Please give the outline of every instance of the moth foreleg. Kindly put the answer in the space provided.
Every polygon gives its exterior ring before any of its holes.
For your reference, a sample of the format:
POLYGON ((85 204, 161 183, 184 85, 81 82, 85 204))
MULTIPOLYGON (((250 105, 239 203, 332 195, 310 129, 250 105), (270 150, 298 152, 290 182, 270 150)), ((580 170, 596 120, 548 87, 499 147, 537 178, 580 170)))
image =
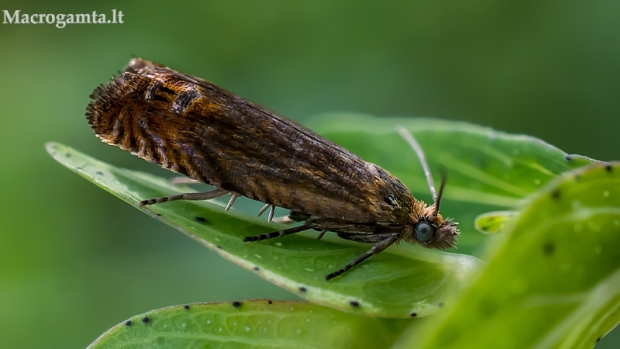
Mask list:
POLYGON ((251 242, 264 240, 288 235, 307 230, 311 229, 308 224, 304 224, 299 226, 285 229, 278 231, 273 232, 259 235, 251 236, 244 237, 243 242, 251 242))
POLYGON ((140 202, 140 206, 143 207, 147 205, 159 204, 165 202, 183 200, 207 200, 215 198, 221 196, 225 195, 229 192, 226 190, 220 189, 216 189, 208 192, 190 193, 186 193, 175 195, 145 200, 140 202))
POLYGON ((350 269, 356 265, 362 262, 372 256, 379 253, 384 250, 400 238, 400 234, 392 234, 386 238, 376 243, 372 248, 361 255, 351 262, 346 265, 342 268, 334 272, 327 275, 325 280, 329 280, 342 274, 350 269))

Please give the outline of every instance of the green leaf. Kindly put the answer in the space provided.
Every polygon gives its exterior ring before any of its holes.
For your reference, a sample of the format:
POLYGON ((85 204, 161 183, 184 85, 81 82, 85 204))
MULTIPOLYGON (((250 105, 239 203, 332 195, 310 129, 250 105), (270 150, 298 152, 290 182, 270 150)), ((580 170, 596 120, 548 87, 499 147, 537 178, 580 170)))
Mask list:
POLYGON ((140 209, 138 201, 181 192, 179 188, 171 185, 164 179, 143 173, 118 168, 94 159, 68 147, 54 143, 48 143, 47 150, 56 160, 117 197, 157 219, 189 235, 226 258, 247 269, 252 270, 260 276, 313 302, 335 308, 374 316, 397 317, 424 316, 435 312, 440 305, 446 302, 445 290, 463 287, 471 271, 476 269, 479 260, 470 256, 426 250, 419 248, 412 251, 399 248, 391 248, 348 272, 344 276, 329 282, 325 281, 325 275, 341 267, 368 249, 368 245, 356 244, 340 239, 318 241, 315 234, 305 236, 300 234, 258 243, 243 243, 242 237, 265 233, 280 229, 280 225, 268 224, 262 219, 233 210, 225 213, 223 204, 213 201, 180 201, 151 206, 150 210, 140 209))
POLYGON ((384 117, 380 118, 366 115, 339 113, 322 115, 307 120, 306 124, 310 128, 369 161, 384 167, 406 184, 416 197, 431 201, 428 187, 416 154, 395 130, 396 125, 402 125, 411 131, 423 149, 436 180, 442 168, 446 170, 448 178, 441 210, 442 214, 456 219, 462 232, 458 242, 458 248, 460 253, 474 253, 487 237, 477 232, 474 225, 475 217, 485 212, 512 209, 524 198, 563 172, 589 164, 593 160, 579 155, 569 155, 553 146, 531 136, 507 134, 490 128, 466 123, 427 118, 384 117))
POLYGON ((403 348, 505 348, 591 348, 599 338, 616 326, 620 321, 620 163, 608 164, 597 164, 565 174, 542 189, 523 204, 520 214, 509 225, 505 234, 498 235, 494 245, 488 249, 487 266, 460 299, 444 313, 428 322, 426 327, 412 329, 409 340, 401 343, 403 348))
MULTIPOLYGON (((215 201, 203 203, 185 201, 153 206, 147 213, 197 239, 223 256, 273 282, 311 301, 340 309, 381 316, 404 317, 413 314, 423 316, 432 313, 447 300, 446 290, 459 288, 466 283, 468 273, 475 268, 476 260, 465 256, 425 250, 419 247, 404 244, 398 248, 391 248, 350 271, 339 279, 326 283, 323 277, 366 251, 369 246, 327 237, 321 241, 299 235, 256 243, 242 243, 242 237, 273 231, 282 228, 277 224, 266 225, 264 221, 238 212, 224 213, 222 205, 215 201)), ((389 118, 382 119, 357 115, 340 114, 315 118, 309 121, 315 129, 364 157, 385 167, 401 178, 417 194, 428 190, 416 155, 395 131, 395 125, 403 125, 413 132, 425 150, 432 168, 445 167, 449 175, 449 181, 442 204, 442 212, 460 221, 463 234, 459 239, 459 251, 473 253, 486 237, 474 230, 474 217, 480 213, 516 205, 526 195, 561 172, 591 162, 587 158, 575 156, 569 162, 565 153, 532 137, 509 135, 474 125, 429 119, 389 118)), ((115 168, 58 145, 56 151, 50 145, 50 152, 62 163, 135 207, 140 200, 178 193, 181 189, 150 175, 115 168), (68 159, 63 153, 72 154, 68 159)))
POLYGON ((93 343, 88 349, 175 348, 307 348, 387 348, 397 339, 405 327, 414 320, 400 319, 378 319, 358 316, 303 302, 275 302, 263 300, 230 303, 196 304, 169 307, 138 315, 112 328, 93 343))

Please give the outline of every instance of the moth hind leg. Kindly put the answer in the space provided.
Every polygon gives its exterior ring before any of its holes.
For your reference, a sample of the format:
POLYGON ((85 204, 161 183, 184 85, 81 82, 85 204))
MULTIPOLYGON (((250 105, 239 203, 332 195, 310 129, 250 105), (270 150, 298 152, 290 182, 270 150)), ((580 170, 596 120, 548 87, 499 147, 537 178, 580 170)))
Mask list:
POLYGON ((184 193, 175 195, 167 196, 140 201, 140 206, 143 207, 148 205, 152 205, 166 202, 184 200, 207 200, 226 195, 229 191, 221 189, 217 189, 210 191, 206 192, 192 193, 184 193))

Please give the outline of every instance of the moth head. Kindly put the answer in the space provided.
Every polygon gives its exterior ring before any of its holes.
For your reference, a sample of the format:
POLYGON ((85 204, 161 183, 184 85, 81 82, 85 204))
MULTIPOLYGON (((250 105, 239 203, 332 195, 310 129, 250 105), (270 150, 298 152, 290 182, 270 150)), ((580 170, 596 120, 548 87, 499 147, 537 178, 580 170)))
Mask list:
POLYGON ((446 175, 442 173, 442 180, 440 188, 433 205, 427 206, 423 208, 418 216, 418 220, 414 227, 413 236, 418 243, 426 247, 431 248, 445 249, 453 247, 456 242, 456 237, 459 233, 455 223, 450 219, 444 219, 439 212, 439 207, 446 181, 446 175))
MULTIPOLYGON (((421 216, 417 222, 413 226, 412 236, 415 242, 427 248, 447 249, 455 246, 456 242, 456 238, 459 233, 457 226, 457 224, 450 219, 443 219, 439 213, 432 221, 433 216, 421 216)), ((432 205, 426 209, 433 209, 432 205)))
POLYGON ((447 178, 445 171, 442 174, 442 182, 438 193, 436 193, 432 177, 424 153, 422 149, 411 133, 404 127, 400 126, 396 129, 417 154, 423 167, 434 202, 431 206, 427 206, 421 201, 414 202, 414 208, 410 214, 410 220, 412 228, 405 232, 405 239, 411 242, 415 242, 425 247, 430 248, 447 249, 455 246, 456 242, 456 237, 459 233, 457 228, 457 224, 450 219, 444 219, 439 212, 439 208, 447 178))

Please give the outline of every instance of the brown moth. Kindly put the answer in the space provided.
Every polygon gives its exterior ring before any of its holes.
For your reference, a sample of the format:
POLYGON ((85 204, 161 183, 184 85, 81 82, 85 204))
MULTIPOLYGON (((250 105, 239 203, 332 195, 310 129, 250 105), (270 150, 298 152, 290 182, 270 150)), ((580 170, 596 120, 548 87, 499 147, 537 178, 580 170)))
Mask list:
POLYGON ((335 232, 342 239, 374 244, 368 251, 340 269, 326 276, 327 280, 337 276, 391 245, 403 241, 431 248, 445 249, 454 246, 458 230, 455 223, 442 217, 438 210, 445 182, 443 179, 437 196, 422 150, 405 128, 398 129, 420 157, 435 202, 431 206, 415 199, 402 182, 381 167, 365 161, 347 150, 292 121, 203 80, 139 58, 134 58, 120 75, 114 77, 109 84, 97 87, 91 95, 86 114, 89 123, 102 141, 128 151, 148 161, 197 181, 215 186, 215 191, 182 194, 141 201, 142 206, 178 200, 204 200, 230 194, 229 209, 239 195, 266 203, 261 213, 270 207, 269 222, 276 206, 290 210, 289 221, 301 221, 301 225, 261 235, 245 237, 244 241, 259 241, 312 229, 320 231, 319 239, 326 231, 335 232))

